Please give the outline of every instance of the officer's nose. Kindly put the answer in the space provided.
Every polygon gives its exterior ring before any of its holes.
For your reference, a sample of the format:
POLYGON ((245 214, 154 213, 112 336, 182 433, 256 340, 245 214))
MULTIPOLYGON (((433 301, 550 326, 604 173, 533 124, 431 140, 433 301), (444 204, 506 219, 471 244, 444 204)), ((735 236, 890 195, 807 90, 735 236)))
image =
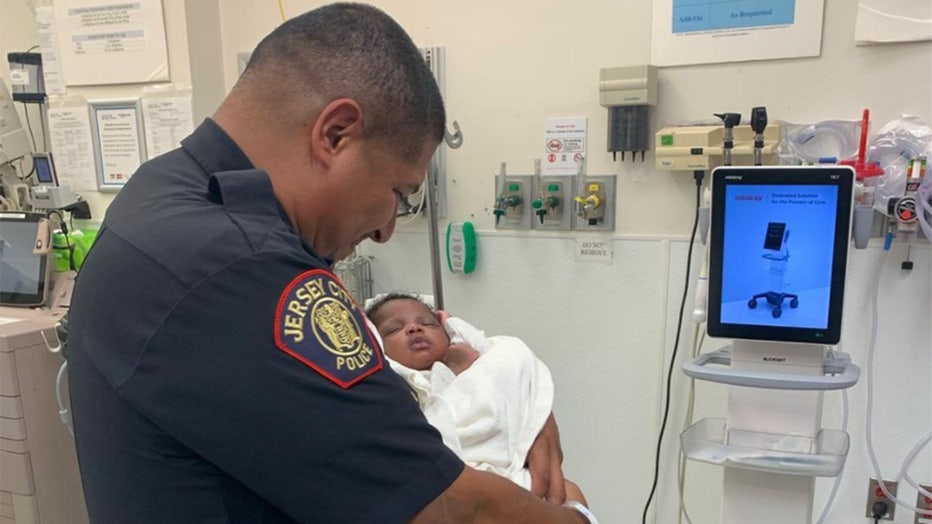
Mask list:
POLYGON ((391 237, 393 233, 396 222, 396 217, 394 214, 387 224, 372 232, 369 236, 374 242, 381 243, 387 242, 391 237))

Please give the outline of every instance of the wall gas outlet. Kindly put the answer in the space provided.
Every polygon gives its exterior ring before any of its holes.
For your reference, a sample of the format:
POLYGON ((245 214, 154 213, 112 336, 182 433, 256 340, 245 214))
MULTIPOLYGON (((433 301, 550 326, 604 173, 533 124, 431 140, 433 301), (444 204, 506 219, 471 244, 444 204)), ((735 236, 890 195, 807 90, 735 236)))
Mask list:
POLYGON ((532 211, 532 228, 544 230, 570 230, 572 226, 573 201, 573 176, 544 176, 534 180, 534 186, 532 190, 533 199, 531 203, 532 211))
POLYGON ((606 176, 577 176, 576 185, 573 201, 573 229, 579 231, 613 231, 615 227, 615 211, 616 197, 615 184, 616 176, 611 174, 606 176))
MULTIPOLYGON (((869 483, 865 516, 869 518, 873 517, 872 509, 875 502, 880 501, 887 502, 888 506, 887 513, 880 520, 894 521, 895 515, 895 508, 896 504, 892 501, 888 500, 881 490, 877 479, 871 478, 869 483)), ((883 480, 887 490, 891 495, 896 496, 897 492, 897 482, 888 480, 883 480)))
MULTIPOLYGON (((916 507, 922 510, 932 511, 932 497, 927 497, 921 492, 917 491, 916 507)), ((914 524, 923 524, 932 523, 932 516, 916 513, 914 520, 914 524)), ((927 492, 932 492, 932 485, 928 485, 920 484, 920 487, 927 492)))
POLYGON ((496 217, 496 229, 531 229, 531 197, 532 175, 506 175, 503 182, 500 174, 496 179, 497 183, 496 206, 494 213, 496 217))

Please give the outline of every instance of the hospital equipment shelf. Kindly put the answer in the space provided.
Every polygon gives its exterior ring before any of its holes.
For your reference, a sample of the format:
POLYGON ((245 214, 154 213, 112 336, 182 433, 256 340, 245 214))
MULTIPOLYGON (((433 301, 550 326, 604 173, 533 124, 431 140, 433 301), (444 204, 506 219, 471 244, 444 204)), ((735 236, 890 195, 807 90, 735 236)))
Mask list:
POLYGON ((845 432, 826 429, 821 429, 814 438, 804 435, 766 433, 728 428, 725 418, 705 418, 694 424, 681 434, 680 438, 684 454, 688 459, 723 466, 789 475, 836 477, 843 469, 849 445, 849 436, 845 432))
POLYGON ((847 354, 830 351, 827 346, 759 341, 736 340, 724 349, 700 355, 682 366, 684 373, 695 379, 729 385, 729 418, 706 418, 689 427, 679 435, 683 452, 687 459, 738 469, 781 475, 816 477, 835 477, 843 470, 851 440, 846 432, 821 428, 821 394, 827 390, 845 389, 855 385, 861 372, 847 354), (779 390, 786 393, 775 393, 771 390, 779 390))
POLYGON ((787 373, 761 372, 731 369, 732 355, 730 348, 713 352, 702 354, 693 360, 684 364, 682 368, 686 375, 696 379, 737 386, 789 390, 836 390, 849 388, 856 384, 860 375, 860 368, 852 363, 849 355, 838 353, 826 353, 823 363, 823 375, 811 375, 787 373))
POLYGON ((0 307, 0 524, 86 524, 88 520, 78 469, 73 439, 59 417, 55 393, 56 375, 63 361, 62 355, 50 353, 42 334, 51 343, 57 340, 54 327, 61 314, 22 308, 0 307))

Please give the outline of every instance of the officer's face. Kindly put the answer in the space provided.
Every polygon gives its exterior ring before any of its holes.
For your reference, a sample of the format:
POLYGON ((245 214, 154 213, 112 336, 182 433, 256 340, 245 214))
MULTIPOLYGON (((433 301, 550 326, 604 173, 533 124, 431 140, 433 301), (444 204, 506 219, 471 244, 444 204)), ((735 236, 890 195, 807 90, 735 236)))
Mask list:
POLYGON ((313 246, 323 254, 338 260, 351 254, 356 245, 368 238, 380 243, 388 241, 394 230, 398 204, 401 199, 416 191, 425 178, 427 166, 438 142, 432 140, 426 140, 419 159, 412 162, 404 160, 391 148, 391 144, 379 141, 366 140, 361 142, 354 158, 342 166, 339 176, 322 218, 328 225, 318 230, 320 236, 313 246))
POLYGON ((385 352, 392 359, 409 368, 423 370, 430 369, 433 363, 442 359, 450 346, 450 340, 435 314, 425 304, 413 299, 396 299, 385 303, 371 320, 377 327, 383 342, 385 352))

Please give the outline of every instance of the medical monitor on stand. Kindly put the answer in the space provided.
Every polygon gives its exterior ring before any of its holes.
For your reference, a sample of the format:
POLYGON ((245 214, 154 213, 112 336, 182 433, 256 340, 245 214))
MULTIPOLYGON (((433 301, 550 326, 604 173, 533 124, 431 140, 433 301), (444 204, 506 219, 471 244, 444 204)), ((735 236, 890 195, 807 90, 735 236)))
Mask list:
POLYGON ((724 466, 721 523, 726 524, 812 522, 815 477, 836 477, 844 467, 850 440, 848 433, 821 427, 823 391, 849 388, 857 382, 860 372, 847 355, 828 349, 840 340, 847 254, 850 232, 854 170, 848 167, 721 167, 712 172, 712 204, 709 248, 708 335, 734 339, 727 348, 701 354, 682 367, 689 377, 728 385, 727 417, 703 419, 680 434, 686 459, 724 466))
POLYGON ((845 276, 850 228, 854 172, 848 167, 821 167, 771 166, 765 167, 721 167, 712 172, 712 211, 710 233, 708 313, 708 334, 714 337, 827 345, 837 344, 840 338, 845 276))

